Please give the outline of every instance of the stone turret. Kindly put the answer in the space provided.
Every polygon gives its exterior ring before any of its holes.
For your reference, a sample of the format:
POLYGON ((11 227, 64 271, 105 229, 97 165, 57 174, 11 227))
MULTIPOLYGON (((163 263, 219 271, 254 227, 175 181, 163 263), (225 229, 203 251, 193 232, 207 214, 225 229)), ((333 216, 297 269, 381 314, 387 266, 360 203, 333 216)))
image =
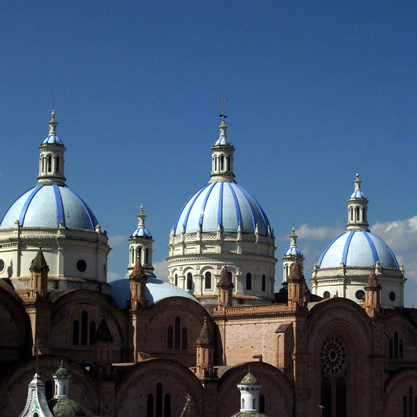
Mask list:
POLYGON ((303 275, 297 258, 296 257, 291 272, 288 278, 288 306, 294 306, 296 305, 304 307, 307 306, 308 301, 310 292, 308 288, 303 275))
POLYGON ((222 270, 220 279, 217 285, 218 291, 218 306, 223 307, 232 306, 232 294, 234 286, 231 279, 230 275, 227 270, 226 265, 222 270))

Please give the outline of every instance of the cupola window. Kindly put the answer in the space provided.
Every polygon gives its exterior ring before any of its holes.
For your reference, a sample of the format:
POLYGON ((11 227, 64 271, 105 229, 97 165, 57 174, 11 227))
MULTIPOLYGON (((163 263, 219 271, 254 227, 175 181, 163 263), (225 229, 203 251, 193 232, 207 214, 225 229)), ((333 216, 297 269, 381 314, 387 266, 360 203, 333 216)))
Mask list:
POLYGON ((192 290, 192 280, 193 278, 191 273, 188 273, 187 276, 187 290, 192 290))
POLYGON ((251 291, 252 289, 252 275, 251 273, 247 273, 246 276, 246 290, 251 291))

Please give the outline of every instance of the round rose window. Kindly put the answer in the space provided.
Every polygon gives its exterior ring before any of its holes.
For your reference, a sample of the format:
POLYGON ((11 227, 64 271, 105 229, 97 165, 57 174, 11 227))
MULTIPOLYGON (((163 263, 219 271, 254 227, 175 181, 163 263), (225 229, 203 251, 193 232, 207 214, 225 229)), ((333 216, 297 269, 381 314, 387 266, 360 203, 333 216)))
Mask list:
POLYGON ((333 375, 341 373, 346 363, 346 350, 344 345, 338 337, 332 336, 326 339, 323 344, 321 350, 321 357, 323 370, 328 374, 333 375))

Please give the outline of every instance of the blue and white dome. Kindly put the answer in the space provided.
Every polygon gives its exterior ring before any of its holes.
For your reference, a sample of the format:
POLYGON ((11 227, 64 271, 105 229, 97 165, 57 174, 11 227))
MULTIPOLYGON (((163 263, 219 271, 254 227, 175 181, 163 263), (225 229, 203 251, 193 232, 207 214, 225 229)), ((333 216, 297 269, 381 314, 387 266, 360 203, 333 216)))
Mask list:
POLYGON ((370 267, 379 261, 382 267, 387 268, 399 268, 399 265, 393 252, 383 240, 376 235, 368 231, 363 230, 361 231, 347 231, 335 239, 324 252, 320 258, 318 264, 318 268, 339 268, 342 261, 346 267, 370 267))
MULTIPOLYGON (((171 297, 180 297, 187 298, 196 302, 198 302, 195 297, 185 291, 174 285, 156 278, 148 278, 146 285, 146 300, 148 301, 150 306, 163 299, 171 297)), ((126 303, 130 298, 130 283, 129 279, 120 279, 111 282, 111 295, 121 309, 126 308, 126 303)))
POLYGON ((288 256, 303 256, 303 254, 299 248, 297 247, 291 247, 286 251, 285 255, 288 256))
POLYGON ((18 220, 21 227, 59 227, 60 222, 63 222, 64 227, 80 229, 94 230, 98 223, 97 219, 91 210, 83 200, 66 185, 55 184, 47 185, 40 184, 26 192, 13 203, 4 216, 1 222, 0 229, 11 228, 15 226, 15 221, 18 220))
POLYGON ((216 232, 220 224, 223 232, 237 232, 240 226, 242 233, 255 233, 257 227, 260 235, 267 236, 271 233, 270 225, 267 217, 260 205, 252 195, 242 187, 234 182, 218 181, 209 183, 196 192, 188 201, 183 208, 178 217, 174 226, 174 234, 177 235, 184 231, 184 233, 194 233, 200 230, 203 232, 216 232))
POLYGON ((152 238, 152 236, 148 229, 140 227, 141 228, 137 228, 132 232, 131 237, 143 237, 152 238))

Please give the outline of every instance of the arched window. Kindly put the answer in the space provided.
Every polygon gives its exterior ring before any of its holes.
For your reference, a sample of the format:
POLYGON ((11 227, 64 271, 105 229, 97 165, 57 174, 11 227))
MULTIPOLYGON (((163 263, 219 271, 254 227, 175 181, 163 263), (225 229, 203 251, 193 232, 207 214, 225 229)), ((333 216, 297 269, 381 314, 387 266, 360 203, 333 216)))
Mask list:
POLYGON ((264 273, 262 276, 262 291, 265 292, 266 290, 266 277, 264 273))
POLYGON ((87 345, 88 339, 88 312, 85 310, 83 310, 81 314, 81 345, 87 345))
POLYGON ((167 348, 169 349, 173 349, 173 327, 170 325, 167 330, 167 348))
POLYGON ((177 350, 181 349, 180 348, 181 342, 180 344, 181 334, 181 322, 179 317, 176 317, 175 320, 175 343, 174 348, 177 350))
POLYGON ((179 275, 175 274, 174 281, 176 286, 178 286, 178 276, 179 275))
POLYGON ((156 388, 156 400, 155 417, 162 417, 163 399, 163 390, 162 385, 161 383, 157 383, 156 388))
POLYGON ((79 333, 80 329, 79 322, 78 320, 74 320, 73 323, 73 345, 79 345, 79 333))
POLYGON ((187 327, 183 327, 182 332, 182 350, 187 350, 188 345, 187 336, 187 327))
POLYGON ((398 358, 398 333, 396 330, 394 333, 394 358, 398 358))
POLYGON ((55 172, 58 173, 59 173, 59 164, 60 162, 59 157, 56 157, 56 161, 55 172))
POLYGON ((94 320, 90 320, 87 310, 83 310, 75 315, 72 325, 72 345, 81 345, 85 346, 94 344, 95 340, 96 327, 96 323, 94 320))
POLYGON ((245 400, 246 399, 242 398, 242 405, 241 407, 244 411, 245 407, 245 400))
POLYGON ((205 289, 211 289, 211 274, 210 272, 206 272, 205 275, 205 289))
POLYGON ((131 248, 131 264, 134 264, 135 262, 135 253, 134 248, 131 248))
POLYGON ((187 290, 192 290, 192 278, 193 278, 191 273, 188 273, 187 276, 187 290))
POLYGON ((399 355, 400 359, 403 359, 403 341, 404 340, 400 339, 399 344, 399 355))
POLYGON ((252 290, 252 275, 251 273, 247 273, 246 276, 246 290, 252 290))
POLYGON ((220 170, 223 171, 224 169, 224 156, 220 156, 220 170))
POLYGON ((393 345, 393 341, 391 337, 389 340, 389 358, 393 358, 393 352, 394 350, 393 345))
POLYGON ((149 250, 147 247, 145 250, 145 264, 148 264, 149 262, 149 250))
POLYGON ((49 155, 47 157, 47 170, 48 172, 52 172, 52 157, 53 156, 49 155))
POLYGON ((332 388, 330 380, 326 377, 325 376, 322 380, 321 389, 321 404, 324 408, 322 410, 322 416, 325 417, 331 417, 332 403, 332 388))
POLYGON ((150 392, 147 396, 147 408, 146 417, 171 417, 171 394, 167 393, 166 392, 164 396, 164 388, 162 383, 156 383, 155 396, 150 392))
POLYGON ((89 340, 89 344, 92 345, 93 345, 95 341, 96 325, 95 321, 91 321, 90 324, 89 340))
POLYGON ((356 215, 356 221, 357 221, 361 220, 359 218, 359 207, 356 207, 355 211, 356 215))

